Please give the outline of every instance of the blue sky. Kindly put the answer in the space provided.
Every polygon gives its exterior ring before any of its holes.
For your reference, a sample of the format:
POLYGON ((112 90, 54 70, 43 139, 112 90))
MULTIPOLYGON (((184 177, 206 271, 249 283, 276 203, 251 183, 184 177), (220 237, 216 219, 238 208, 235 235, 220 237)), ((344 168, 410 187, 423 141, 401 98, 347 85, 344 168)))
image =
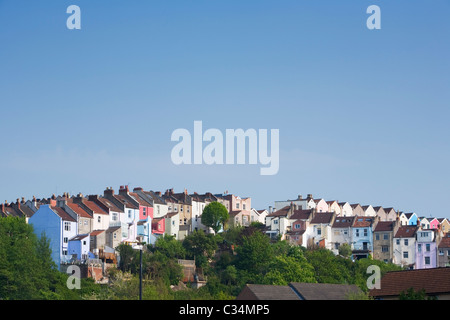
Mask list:
POLYGON ((54 193, 102 193, 105 187, 125 185, 163 191, 168 189, 221 193, 226 190, 239 195, 252 197, 254 206, 259 209, 272 205, 274 200, 285 200, 309 193, 326 199, 385 206, 425 216, 450 217, 446 202, 449 190, 450 131, 448 124, 450 113, 450 41, 449 2, 444 0, 426 1, 293 1, 221 1, 0 1, 0 106, 1 110, 0 201, 14 201, 19 197, 47 197, 54 193), (170 158, 172 131, 178 128, 193 130, 193 120, 202 120, 204 128, 280 129, 280 170, 276 176, 259 176, 259 165, 173 165, 170 158), (81 7, 81 30, 66 29, 67 7, 72 3, 81 7), (381 30, 368 30, 366 8, 373 4, 381 7, 381 30))

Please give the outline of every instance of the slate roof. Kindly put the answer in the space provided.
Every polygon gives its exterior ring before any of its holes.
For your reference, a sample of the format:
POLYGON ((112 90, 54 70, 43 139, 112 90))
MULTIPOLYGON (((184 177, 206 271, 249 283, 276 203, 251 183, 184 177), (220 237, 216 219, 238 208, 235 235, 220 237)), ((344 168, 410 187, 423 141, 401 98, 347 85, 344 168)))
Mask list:
POLYGON ((117 212, 123 212, 123 210, 116 206, 113 202, 108 199, 103 197, 99 197, 98 200, 107 207, 108 207, 110 211, 117 212))
POLYGON ((412 288, 416 291, 424 289, 426 294, 431 295, 446 294, 450 294, 450 268, 430 268, 428 269, 419 269, 396 271, 388 272, 381 278, 380 289, 373 289, 369 291, 369 295, 373 297, 392 296, 398 296, 402 291, 406 291, 411 288, 412 288))
POLYGON ((306 300, 349 300, 349 294, 357 294, 362 293, 358 286, 354 285, 338 284, 316 283, 290 283, 290 285, 296 292, 299 295, 306 300))
POLYGON ((62 220, 67 221, 76 222, 76 220, 69 215, 65 210, 59 207, 53 206, 51 208, 58 216, 62 218, 62 220))
POLYGON ((288 283, 290 284, 285 286, 271 285, 265 285, 247 284, 236 298, 238 300, 348 300, 350 292, 358 294, 362 292, 356 285, 336 284, 312 283, 288 283))
POLYGON ((235 300, 300 300, 300 297, 288 286, 265 285, 253 284, 247 284, 240 293, 235 300))

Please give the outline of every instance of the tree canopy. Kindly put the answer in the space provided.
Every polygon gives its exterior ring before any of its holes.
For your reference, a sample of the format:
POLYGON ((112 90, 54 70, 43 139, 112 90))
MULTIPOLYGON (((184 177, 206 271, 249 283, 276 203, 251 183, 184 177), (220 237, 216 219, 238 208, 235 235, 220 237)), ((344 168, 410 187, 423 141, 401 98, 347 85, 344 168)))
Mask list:
POLYGON ((223 227, 226 222, 229 218, 229 214, 228 211, 224 205, 218 202, 212 202, 205 206, 201 216, 201 220, 202 224, 213 229, 215 233, 218 233, 223 227))

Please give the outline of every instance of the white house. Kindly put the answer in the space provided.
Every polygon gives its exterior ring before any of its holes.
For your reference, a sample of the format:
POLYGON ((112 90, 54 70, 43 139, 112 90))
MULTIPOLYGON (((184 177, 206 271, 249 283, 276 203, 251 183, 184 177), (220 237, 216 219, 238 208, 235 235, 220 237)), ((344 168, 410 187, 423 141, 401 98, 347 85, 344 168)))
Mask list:
POLYGON ((274 206, 274 211, 277 211, 283 208, 292 204, 297 206, 297 208, 305 210, 310 209, 316 208, 316 204, 312 196, 312 194, 308 194, 307 198, 303 198, 302 195, 298 195, 297 199, 292 200, 280 201, 275 201, 274 206))
POLYGON ((331 249, 333 253, 338 254, 340 246, 345 243, 349 244, 351 248, 352 238, 352 226, 356 217, 352 216, 347 217, 345 216, 337 216, 335 219, 331 228, 331 249))
POLYGON ((253 208, 252 209, 250 215, 250 223, 254 222, 258 222, 264 224, 265 224, 266 217, 268 214, 268 210, 265 209, 261 210, 257 210, 253 208))
POLYGON ((394 236, 393 245, 393 263, 407 268, 413 268, 415 264, 416 238, 417 226, 411 225, 401 225, 394 236))
POLYGON ((351 205, 347 202, 339 202, 340 212, 340 216, 353 216, 353 210, 351 205))

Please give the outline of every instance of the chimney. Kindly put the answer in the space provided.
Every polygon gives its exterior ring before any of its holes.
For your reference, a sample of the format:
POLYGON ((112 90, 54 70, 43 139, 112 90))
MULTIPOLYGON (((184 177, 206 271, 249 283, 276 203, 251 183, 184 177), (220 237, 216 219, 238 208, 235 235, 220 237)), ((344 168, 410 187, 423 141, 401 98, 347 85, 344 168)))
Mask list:
POLYGON ((20 211, 20 203, 21 205, 20 200, 21 199, 17 198, 17 202, 16 205, 17 203, 17 207, 20 211))
POLYGON ((307 197, 308 199, 312 199, 313 197, 313 195, 312 194, 308 194, 307 197))
POLYGON ((188 193, 186 187, 184 190, 184 194, 187 195, 188 193))
POLYGON ((78 195, 73 197, 73 203, 82 203, 83 199, 83 197, 82 193, 78 193, 78 195))
POLYGON ((119 194, 122 195, 128 195, 129 191, 128 186, 121 186, 119 190, 119 194))
POLYGON ((133 190, 133 192, 139 191, 143 191, 143 188, 141 187, 135 187, 133 190))
POLYGON ((302 200, 302 195, 298 195, 298 199, 296 200, 302 200))
POLYGON ((110 188, 107 187, 104 191, 104 197, 106 198, 111 197, 114 195, 114 191, 111 186, 110 188))
POLYGON ((23 196, 21 199, 21 203, 24 204, 25 204, 25 199, 23 196))
POLYGON ((156 191, 155 194, 160 197, 161 197, 161 191, 156 191))

